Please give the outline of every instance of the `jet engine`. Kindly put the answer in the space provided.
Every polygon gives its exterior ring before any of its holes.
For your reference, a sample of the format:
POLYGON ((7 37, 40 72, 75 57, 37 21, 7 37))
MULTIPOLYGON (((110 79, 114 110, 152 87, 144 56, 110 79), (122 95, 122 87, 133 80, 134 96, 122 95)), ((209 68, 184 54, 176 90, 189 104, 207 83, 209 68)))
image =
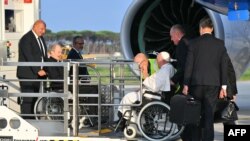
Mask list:
POLYGON ((250 21, 229 21, 225 13, 221 12, 222 8, 217 5, 213 5, 210 7, 201 3, 196 3, 195 0, 133 0, 124 17, 121 29, 121 41, 122 51, 125 59, 132 59, 137 53, 142 52, 150 56, 152 52, 168 51, 173 57, 175 53, 175 48, 170 38, 169 32, 172 25, 177 24, 183 25, 186 30, 186 35, 191 38, 199 37, 199 21, 205 16, 209 16, 214 24, 214 35, 219 38, 225 41, 225 45, 232 61, 236 72, 237 78, 244 72, 248 65, 250 58, 250 21))

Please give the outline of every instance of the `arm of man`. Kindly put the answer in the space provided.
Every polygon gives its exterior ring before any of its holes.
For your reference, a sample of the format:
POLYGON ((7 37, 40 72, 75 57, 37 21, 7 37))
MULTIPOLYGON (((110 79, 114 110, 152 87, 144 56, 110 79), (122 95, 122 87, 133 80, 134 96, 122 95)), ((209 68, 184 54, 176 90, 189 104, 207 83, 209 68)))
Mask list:
POLYGON ((180 82, 182 79, 184 75, 184 72, 182 68, 177 68, 177 72, 175 74, 172 78, 173 79, 171 79, 173 83, 172 84, 174 85, 180 82))
POLYGON ((235 71, 231 60, 228 54, 227 53, 228 72, 228 76, 227 91, 227 97, 228 97, 233 101, 235 101, 236 97, 237 92, 238 93, 237 89, 236 78, 235 71))
POLYGON ((229 68, 228 72, 229 70, 229 74, 228 79, 230 84, 231 82, 231 88, 232 86, 231 90, 233 95, 236 95, 238 93, 236 81, 237 81, 236 78, 235 71, 232 63, 230 57, 228 61, 228 68, 229 66, 228 70, 229 68))
POLYGON ((179 81, 183 81, 184 73, 185 66, 187 54, 187 50, 188 46, 184 41, 184 38, 179 44, 177 48, 179 48, 178 50, 178 54, 179 54, 176 59, 177 59, 177 63, 176 68, 177 71, 171 79, 175 84, 179 83, 183 83, 179 81))
MULTIPOLYGON (((39 56, 39 50, 40 52, 39 48, 35 49, 34 48, 38 47, 35 45, 35 41, 32 41, 32 39, 35 40, 37 39, 30 37, 26 37, 22 39, 21 38, 19 45, 20 52, 21 52, 25 60, 25 62, 41 62, 40 59, 41 61, 41 56, 39 56), (34 50, 38 50, 38 52, 34 52, 34 50)), ((30 67, 34 75, 38 75, 39 70, 40 72, 40 67, 30 67)))
POLYGON ((221 58, 221 69, 220 67, 221 71, 221 80, 222 86, 221 91, 219 97, 220 98, 226 97, 227 95, 227 83, 228 79, 227 81, 228 69, 228 60, 227 58, 228 56, 225 48, 223 48, 224 50, 223 49, 223 54, 221 58))
POLYGON ((170 91, 170 74, 172 73, 170 69, 162 69, 162 67, 159 71, 148 77, 143 81, 144 86, 148 87, 146 88, 153 92, 166 91, 170 91))
POLYGON ((188 48, 186 61, 184 73, 184 79, 183 83, 184 85, 183 94, 187 95, 188 93, 188 88, 189 90, 188 86, 189 86, 192 73, 193 69, 194 59, 194 51, 195 45, 190 45, 190 47, 188 48))

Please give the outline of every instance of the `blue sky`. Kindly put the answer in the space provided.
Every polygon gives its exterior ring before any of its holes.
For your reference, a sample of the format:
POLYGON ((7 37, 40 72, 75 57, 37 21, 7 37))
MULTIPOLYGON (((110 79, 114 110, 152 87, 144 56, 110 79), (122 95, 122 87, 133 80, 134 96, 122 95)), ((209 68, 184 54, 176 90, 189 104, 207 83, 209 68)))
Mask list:
POLYGON ((94 31, 107 30, 115 32, 120 32, 120 29, 124 14, 125 14, 132 0, 41 0, 41 18, 46 22, 47 28, 55 32, 66 30, 75 30, 79 31, 84 30, 90 30, 94 31))

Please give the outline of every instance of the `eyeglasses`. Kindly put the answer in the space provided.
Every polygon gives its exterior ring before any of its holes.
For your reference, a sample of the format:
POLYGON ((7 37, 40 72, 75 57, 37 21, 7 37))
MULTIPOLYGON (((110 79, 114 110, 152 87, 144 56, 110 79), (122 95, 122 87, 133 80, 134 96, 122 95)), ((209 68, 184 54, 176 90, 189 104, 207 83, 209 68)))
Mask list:
POLYGON ((76 42, 76 44, 84 45, 83 44, 85 43, 76 42))

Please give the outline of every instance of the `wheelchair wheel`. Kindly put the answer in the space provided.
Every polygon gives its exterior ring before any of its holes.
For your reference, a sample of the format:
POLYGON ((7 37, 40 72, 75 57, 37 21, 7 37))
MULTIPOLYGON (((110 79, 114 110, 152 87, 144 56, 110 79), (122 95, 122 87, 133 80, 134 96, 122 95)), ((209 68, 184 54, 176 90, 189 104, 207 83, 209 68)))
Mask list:
POLYGON ((62 98, 58 97, 50 97, 52 98, 48 98, 48 100, 46 104, 46 114, 49 116, 47 116, 49 120, 63 120, 62 113, 63 115, 63 106, 64 102, 62 98), (56 116, 57 115, 59 116, 56 116))
POLYGON ((58 97, 49 97, 51 98, 44 97, 40 97, 36 102, 34 108, 34 113, 37 120, 41 119, 58 120, 63 120, 63 117, 61 116, 63 113, 63 99, 58 97), (43 114, 46 116, 38 116, 38 114, 43 114), (56 116, 57 115, 59 116, 56 116))
POLYGON ((142 135, 149 140, 154 141, 164 141, 170 138, 173 132, 176 127, 176 124, 174 124, 169 121, 169 117, 170 107, 166 104, 162 102, 158 101, 154 101, 147 104, 142 108, 138 116, 138 122, 137 120, 138 126, 138 127, 142 135))
POLYGON ((124 130, 124 136, 128 139, 132 139, 136 137, 136 129, 135 128, 137 127, 133 126, 127 126, 124 130))
POLYGON ((185 127, 185 126, 178 125, 177 124, 175 129, 173 129, 173 132, 170 138, 168 139, 171 140, 176 140, 180 138, 180 135, 183 131, 185 127))
POLYGON ((46 113, 46 109, 47 97, 42 97, 38 98, 34 106, 34 112, 36 120, 45 119, 47 119, 46 113), (46 116, 37 115, 39 114, 43 114, 46 116))

